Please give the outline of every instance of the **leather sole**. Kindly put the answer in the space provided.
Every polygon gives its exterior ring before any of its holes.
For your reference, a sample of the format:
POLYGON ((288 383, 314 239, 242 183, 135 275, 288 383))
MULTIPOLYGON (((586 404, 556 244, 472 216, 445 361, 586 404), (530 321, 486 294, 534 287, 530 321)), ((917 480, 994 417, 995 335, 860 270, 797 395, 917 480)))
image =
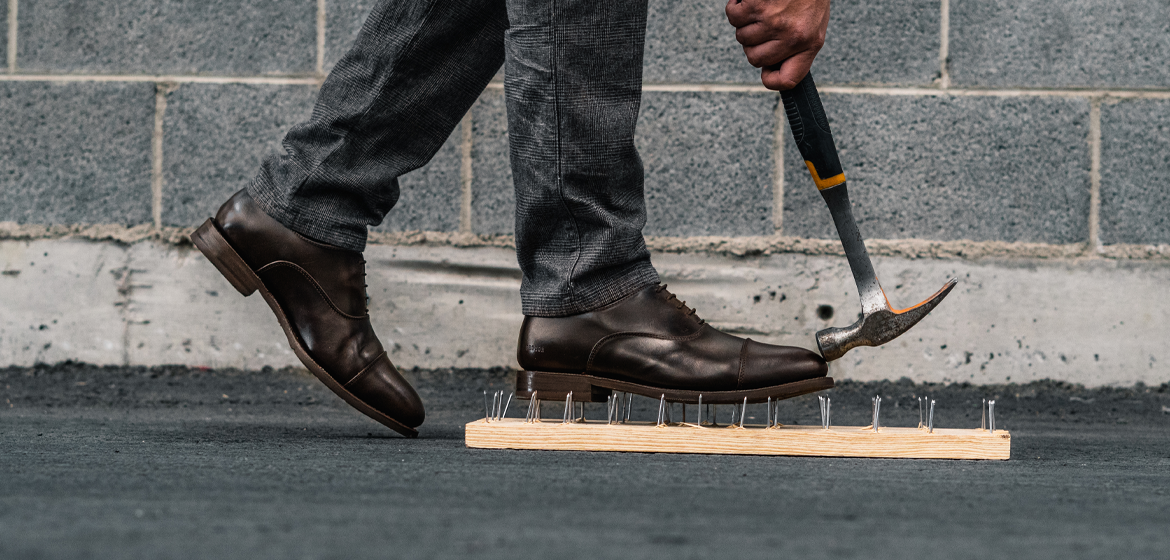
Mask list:
POLYGON ((258 290, 275 315, 286 336, 293 351, 303 364, 322 382, 349 405, 365 415, 387 427, 409 438, 417 437, 418 431, 399 422, 362 401, 347 390, 310 357, 299 337, 292 328, 285 314, 262 280, 248 265, 224 237, 213 219, 207 219, 191 236, 192 242, 226 279, 246 298, 258 290))
POLYGON ((696 391, 661 388, 583 374, 557 373, 533 371, 522 371, 517 374, 516 397, 528 400, 535 391, 541 400, 563 400, 571 390, 575 402, 604 402, 613 391, 632 393, 655 399, 665 396, 666 401, 696 404, 701 393, 704 404, 741 404, 746 397, 748 403, 766 402, 770 398, 774 400, 782 400, 833 388, 834 380, 830 377, 813 378, 774 386, 748 390, 724 391, 696 391))

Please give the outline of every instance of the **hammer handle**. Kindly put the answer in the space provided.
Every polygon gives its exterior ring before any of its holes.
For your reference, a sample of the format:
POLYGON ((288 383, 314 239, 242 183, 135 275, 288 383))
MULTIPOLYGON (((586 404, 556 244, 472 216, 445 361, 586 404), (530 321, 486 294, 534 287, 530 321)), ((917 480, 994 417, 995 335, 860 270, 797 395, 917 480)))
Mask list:
POLYGON ((809 170, 818 189, 822 191, 845 183, 845 176, 820 98, 810 72, 792 89, 781 93, 785 111, 797 146, 809 170))
POLYGON ((810 72, 792 89, 781 93, 786 114, 797 145, 817 187, 828 206, 840 238, 861 298, 863 313, 867 314, 888 306, 853 215, 844 173, 820 98, 810 72))

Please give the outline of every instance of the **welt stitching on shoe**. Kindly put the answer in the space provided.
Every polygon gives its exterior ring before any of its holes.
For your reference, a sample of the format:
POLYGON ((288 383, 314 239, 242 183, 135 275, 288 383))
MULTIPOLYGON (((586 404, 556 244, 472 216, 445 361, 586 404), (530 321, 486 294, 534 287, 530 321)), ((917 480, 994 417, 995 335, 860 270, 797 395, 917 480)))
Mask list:
POLYGON ((354 319, 363 319, 368 317, 368 313, 364 315, 357 316, 346 313, 336 306, 336 305, 327 294, 310 274, 298 265, 288 261, 275 261, 260 268, 256 273, 261 273, 273 268, 280 267, 290 267, 305 277, 319 294, 335 312, 347 318, 354 319))
POLYGON ((650 333, 636 332, 621 332, 608 335, 599 340, 593 347, 587 360, 586 371, 592 366, 595 356, 603 345, 603 344, 613 339, 627 337, 645 337, 663 340, 676 341, 686 341, 698 338, 703 332, 707 325, 703 325, 695 334, 684 336, 667 336, 650 333))
POLYGON ((374 368, 373 367, 381 358, 388 353, 384 350, 352 378, 343 384, 343 387, 347 388, 358 379, 362 377, 374 368))

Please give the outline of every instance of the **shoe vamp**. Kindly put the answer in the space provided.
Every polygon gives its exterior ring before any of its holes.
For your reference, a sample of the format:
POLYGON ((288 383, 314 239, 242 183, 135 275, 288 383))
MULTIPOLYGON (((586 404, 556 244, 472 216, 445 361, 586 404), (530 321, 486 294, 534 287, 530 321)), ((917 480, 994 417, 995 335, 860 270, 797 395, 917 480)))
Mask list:
POLYGON ((599 344, 589 365, 587 373, 613 379, 618 379, 656 387, 703 391, 737 390, 742 340, 707 328, 702 336, 682 340, 636 334, 613 337, 599 344))
POLYGON ((353 318, 344 316, 336 310, 319 287, 299 270, 288 266, 279 266, 261 272, 261 277, 267 287, 276 299, 295 333, 311 357, 330 375, 341 383, 345 383, 381 354, 383 349, 372 329, 368 317, 353 318))

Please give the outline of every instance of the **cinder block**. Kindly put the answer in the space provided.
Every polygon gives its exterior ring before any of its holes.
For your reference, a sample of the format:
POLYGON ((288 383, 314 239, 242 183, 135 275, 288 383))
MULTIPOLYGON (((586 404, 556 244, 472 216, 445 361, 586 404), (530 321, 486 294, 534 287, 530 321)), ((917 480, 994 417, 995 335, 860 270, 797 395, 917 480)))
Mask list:
POLYGON ((496 89, 486 91, 472 108, 473 128, 472 161, 473 168, 472 201, 472 228, 474 232, 488 234, 513 234, 515 201, 508 145, 507 116, 503 91, 496 89))
POLYGON ((0 220, 24 223, 101 223, 139 224, 151 221, 151 139, 154 109, 154 83, 70 83, 0 82, 0 159, 0 220))
POLYGON ((1170 244, 1170 100, 1127 100, 1102 106, 1101 185, 1100 234, 1103 243, 1170 244))
POLYGON ((1121 87, 1166 86, 1170 81, 1170 25, 1170 4, 1162 0, 1138 0, 1123 2, 1104 0, 1077 0, 1065 2, 1050 2, 1042 0, 982 0, 951 3, 950 68, 952 82, 957 85, 986 86, 1060 87, 1065 86, 1112 86, 1121 87))
MULTIPOLYGON (((939 240, 991 240, 1058 243, 1086 242, 1089 205, 1088 103, 1084 99, 920 96, 822 95, 849 183, 850 193, 861 232, 866 238, 919 238, 939 240)), ((831 218, 787 130, 783 232, 788 235, 833 239, 837 237, 831 218)))
POLYGON ((326 32, 324 62, 324 69, 327 73, 349 49, 376 2, 372 0, 326 0, 326 32))
POLYGON ((263 158, 275 153, 283 153, 282 140, 288 128, 310 116, 317 89, 312 86, 286 86, 227 84, 184 84, 169 95, 164 121, 164 165, 163 224, 174 226, 194 226, 211 216, 231 194, 245 187, 254 177, 263 158))
MULTIPOLYGON (((264 158, 284 151, 281 143, 289 128, 309 118, 318 90, 311 86, 185 84, 169 95, 165 120, 163 221, 166 225, 193 226, 212 215, 221 203, 252 180, 264 158)), ((402 196, 398 205, 376 229, 386 231, 411 230, 453 230, 458 226, 458 199, 458 149, 449 141, 430 165, 400 178, 402 196)))
MULTIPOLYGON (((832 7, 826 43, 812 68, 820 83, 866 83, 929 84, 938 75, 939 21, 939 0, 869 3, 858 0, 838 0, 832 7)), ((648 82, 671 83, 759 83, 759 71, 748 63, 724 12, 724 3, 704 0, 650 0, 644 78, 648 82)))
POLYGON ((0 22, 3 22, 0 31, 0 64, 3 64, 3 68, 0 72, 8 72, 7 61, 8 31, 7 19, 8 21, 8 7, 7 3, 3 3, 0 7, 0 22))
POLYGON ((51 72, 224 74, 237 75, 308 73, 314 71, 316 59, 316 3, 312 0, 261 0, 185 2, 180 0, 21 0, 19 15, 20 40, 18 66, 25 70, 51 72))
POLYGON ((644 60, 644 80, 648 82, 669 83, 759 83, 759 71, 748 63, 740 45, 735 40, 734 28, 728 23, 724 10, 724 3, 705 0, 650 0, 644 60))
POLYGON ((940 75, 938 63, 940 22, 940 0, 919 0, 868 2, 864 0, 835 0, 832 5, 826 43, 814 62, 813 71, 818 83, 833 84, 875 84, 920 85, 929 84, 940 75))
POLYGON ((764 235, 772 232, 772 157, 774 110, 779 98, 777 94, 648 92, 644 94, 638 130, 637 145, 644 164, 648 219, 645 231, 648 235, 764 235))

